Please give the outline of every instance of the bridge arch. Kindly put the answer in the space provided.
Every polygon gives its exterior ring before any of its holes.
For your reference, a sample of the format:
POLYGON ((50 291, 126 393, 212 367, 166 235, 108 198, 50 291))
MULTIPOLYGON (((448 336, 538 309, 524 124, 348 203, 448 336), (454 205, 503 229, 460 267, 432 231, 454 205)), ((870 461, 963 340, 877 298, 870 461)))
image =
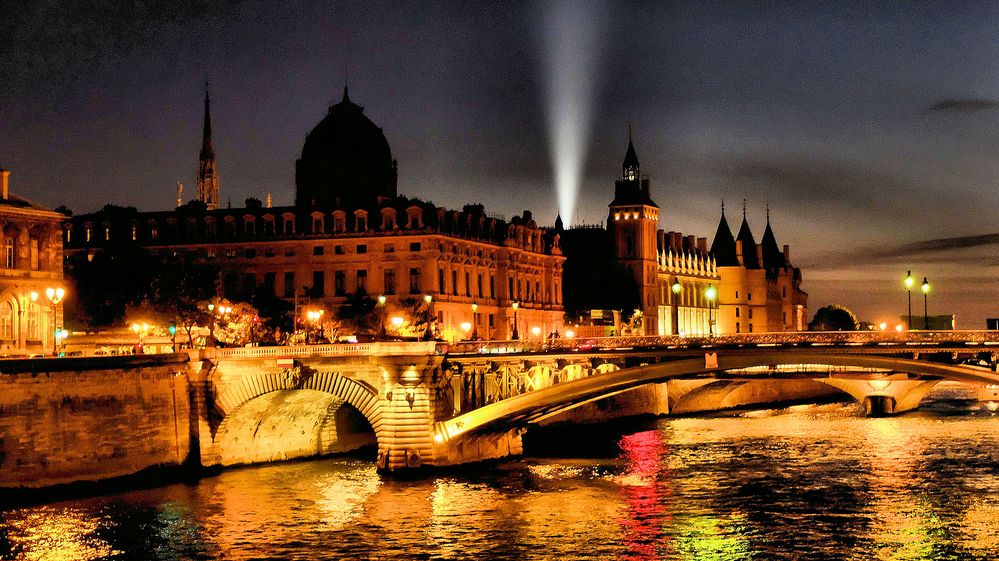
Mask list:
POLYGON ((365 382, 329 371, 304 372, 299 369, 291 369, 279 372, 266 372, 245 376, 230 387, 222 388, 215 401, 215 409, 223 417, 213 435, 214 464, 229 465, 264 462, 344 452, 364 446, 377 444, 382 429, 382 409, 377 391, 365 382))
MULTIPOLYGON (((586 403, 610 396, 647 384, 706 375, 711 373, 765 366, 808 364, 879 369, 909 373, 920 377, 999 385, 999 375, 985 370, 886 356, 824 353, 818 352, 785 352, 775 351, 750 354, 737 354, 717 356, 717 366, 703 357, 673 361, 609 371, 510 397, 437 424, 436 431, 441 441, 459 439, 469 434, 506 430, 524 426, 586 403)), ((892 403, 893 408, 901 399, 882 388, 870 386, 866 396, 877 396, 874 401, 892 403)), ((890 380, 891 384, 911 384, 926 388, 933 380, 890 380)), ((746 379, 772 379, 765 375, 751 376, 747 374, 746 379)), ((846 390, 862 402, 865 396, 846 390)), ((872 374, 872 378, 884 378, 872 374)))

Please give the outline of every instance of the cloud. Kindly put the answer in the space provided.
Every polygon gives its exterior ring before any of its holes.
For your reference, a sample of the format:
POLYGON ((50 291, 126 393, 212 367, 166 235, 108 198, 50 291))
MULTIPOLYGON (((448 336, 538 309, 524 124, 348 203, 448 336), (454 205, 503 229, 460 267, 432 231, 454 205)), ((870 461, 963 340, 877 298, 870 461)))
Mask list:
POLYGON ((945 98, 927 107, 927 112, 943 112, 947 111, 956 112, 969 112, 996 109, 999 109, 999 101, 984 99, 969 98, 963 99, 945 98))
POLYGON ((869 247, 817 256, 810 260, 810 265, 823 269, 850 264, 857 265, 898 261, 925 261, 955 263, 988 267, 999 266, 999 261, 995 256, 999 251, 999 233, 933 239, 888 247, 869 247), (995 245, 995 251, 981 251, 995 245))

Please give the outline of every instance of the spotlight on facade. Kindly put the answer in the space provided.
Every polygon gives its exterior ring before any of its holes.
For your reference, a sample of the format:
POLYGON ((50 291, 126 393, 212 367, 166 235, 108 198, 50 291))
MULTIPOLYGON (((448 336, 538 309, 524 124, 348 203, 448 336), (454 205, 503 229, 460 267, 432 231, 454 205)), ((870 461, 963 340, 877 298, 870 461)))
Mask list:
POLYGON ((531 328, 531 332, 533 336, 537 337, 540 336, 541 332, 541 328, 537 326, 535 326, 531 328))
POLYGON ((574 330, 570 329, 568 330, 566 330, 565 336, 568 338, 573 338, 575 337, 575 333, 574 330))
POLYGON ((390 321, 393 327, 397 329, 401 327, 404 322, 403 318, 399 316, 393 316, 390 321))

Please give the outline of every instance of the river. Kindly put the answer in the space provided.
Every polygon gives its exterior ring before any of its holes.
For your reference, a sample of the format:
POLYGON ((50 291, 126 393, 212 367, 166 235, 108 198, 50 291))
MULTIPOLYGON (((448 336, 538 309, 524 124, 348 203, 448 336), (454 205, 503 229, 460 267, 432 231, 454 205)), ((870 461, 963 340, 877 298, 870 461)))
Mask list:
POLYGON ((609 431, 581 428, 529 440, 529 447, 552 452, 409 480, 380 478, 371 460, 338 458, 233 469, 197 482, 0 511, 0 559, 59 561, 105 559, 127 560, 506 559, 756 560, 773 559, 989 559, 999 555, 999 419, 991 413, 942 406, 883 420, 858 417, 856 405, 831 404, 756 411, 719 416, 660 419, 609 431))

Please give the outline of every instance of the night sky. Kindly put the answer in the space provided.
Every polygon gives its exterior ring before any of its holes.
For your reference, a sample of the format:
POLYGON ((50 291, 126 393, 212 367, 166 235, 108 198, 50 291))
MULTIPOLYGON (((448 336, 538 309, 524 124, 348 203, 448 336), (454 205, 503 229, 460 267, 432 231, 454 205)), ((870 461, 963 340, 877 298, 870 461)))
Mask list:
MULTIPOLYGON (((558 9, 547 3, 410 3, 182 2, 61 2, 34 0, 0 5, 0 164, 12 171, 11 191, 49 206, 66 205, 77 213, 93 211, 109 202, 151 210, 173 207, 177 180, 193 198, 206 81, 211 82, 213 126, 223 204, 273 193, 275 205, 293 203, 294 164, 306 135, 349 83, 351 97, 385 133, 399 166, 399 191, 451 207, 481 201, 490 213, 508 217, 530 208, 541 225, 553 223, 557 209, 546 97, 553 75, 544 45, 576 37, 564 14, 582 9, 599 23, 588 41, 595 70, 588 89, 591 114, 575 222, 603 222, 633 123, 635 147, 663 215, 661 228, 712 237, 723 198, 732 229, 738 228, 744 198, 757 242, 762 237, 768 201, 778 244, 790 244, 793 262, 802 269, 811 310, 835 301, 854 310, 863 320, 896 322, 907 306, 902 281, 907 269, 933 282, 929 313, 957 313, 958 328, 983 328, 985 316, 999 317, 999 10, 998 3, 775 3, 633 3, 625 6, 583 2, 558 9)), ((922 316, 922 293, 913 294, 915 315, 922 316)))

